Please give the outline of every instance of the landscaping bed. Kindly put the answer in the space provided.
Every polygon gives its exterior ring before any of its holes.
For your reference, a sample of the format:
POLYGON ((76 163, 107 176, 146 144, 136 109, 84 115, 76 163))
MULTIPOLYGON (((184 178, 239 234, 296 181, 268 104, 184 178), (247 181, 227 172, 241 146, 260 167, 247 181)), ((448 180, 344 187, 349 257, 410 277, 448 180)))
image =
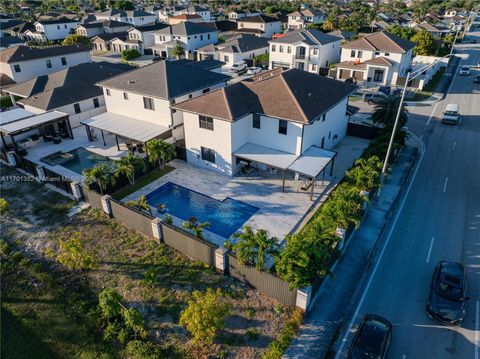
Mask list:
MULTIPOLYGON (((229 277, 222 276, 200 262, 194 262, 167 246, 155 243, 98 211, 91 209, 84 211, 70 219, 66 215, 67 211, 75 203, 37 183, 29 181, 2 182, 2 196, 9 204, 9 210, 2 218, 2 296, 3 333, 10 331, 9 335, 2 335, 2 357, 29 358, 99 358, 121 357, 140 358, 150 357, 144 353, 154 351, 157 357, 184 357, 195 356, 189 345, 189 334, 178 324, 181 311, 185 309, 194 290, 204 291, 208 288, 220 288, 231 310, 211 349, 213 356, 230 358, 261 357, 267 350, 269 344, 281 334, 285 337, 284 327, 293 310, 264 295, 260 294, 229 277), (128 308, 135 308, 142 316, 147 336, 141 342, 129 336, 123 344, 116 340, 103 340, 105 328, 100 324, 98 316, 98 295, 106 288, 114 289, 122 296, 122 305, 128 308), (56 261, 59 244, 73 238, 80 238, 84 250, 97 264, 90 269, 70 269, 56 261)), ((19 176, 17 172, 2 165, 2 175, 19 176)), ((281 344, 285 339, 279 338, 281 344)))
POLYGON ((432 96, 436 89, 442 77, 445 72, 445 68, 441 67, 437 72, 432 78, 429 82, 424 88, 424 89, 420 91, 416 91, 413 96, 412 101, 422 101, 432 96))

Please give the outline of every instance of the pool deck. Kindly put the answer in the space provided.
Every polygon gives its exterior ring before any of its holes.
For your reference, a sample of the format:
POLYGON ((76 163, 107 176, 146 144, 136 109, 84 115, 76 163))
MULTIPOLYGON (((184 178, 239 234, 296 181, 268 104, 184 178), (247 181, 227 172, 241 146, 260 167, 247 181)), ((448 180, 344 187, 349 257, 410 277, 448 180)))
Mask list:
MULTIPOLYGON (((303 181, 294 179, 292 174, 287 174, 285 186, 285 192, 282 192, 281 174, 273 175, 261 171, 250 176, 245 175, 232 177, 227 176, 194 166, 179 160, 174 160, 168 163, 176 169, 148 185, 126 197, 122 201, 137 199, 142 195, 148 194, 167 182, 171 182, 201 193, 221 201, 229 197, 260 208, 244 225, 248 225, 255 229, 264 229, 281 241, 290 233, 294 232, 310 210, 326 199, 328 193, 341 179, 346 171, 360 155, 368 145, 368 140, 352 137, 346 137, 334 150, 338 153, 336 159, 332 178, 327 175, 323 181, 319 178, 316 185, 312 202, 306 192, 297 193, 297 189, 303 181)), ((218 245, 223 245, 223 238, 205 230, 204 235, 206 239, 218 245)), ((177 226, 181 221, 174 217, 174 222, 177 226)), ((203 218, 199 218, 200 223, 203 218)), ((329 166, 327 172, 329 175, 329 166)))

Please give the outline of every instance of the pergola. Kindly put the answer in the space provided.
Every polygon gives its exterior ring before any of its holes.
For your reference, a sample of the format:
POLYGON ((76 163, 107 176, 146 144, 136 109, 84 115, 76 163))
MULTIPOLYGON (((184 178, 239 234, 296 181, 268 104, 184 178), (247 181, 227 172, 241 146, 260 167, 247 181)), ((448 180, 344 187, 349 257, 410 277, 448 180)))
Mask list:
POLYGON ((326 167, 330 164, 330 174, 332 176, 336 152, 326 150, 316 146, 311 146, 301 155, 293 154, 250 143, 247 143, 233 153, 238 158, 243 159, 277 168, 282 170, 282 191, 285 191, 285 175, 286 171, 292 171, 308 177, 312 179, 312 183, 310 196, 313 197, 314 181, 321 173, 325 176, 326 167))
POLYGON ((156 138, 165 139, 171 137, 171 129, 157 124, 132 118, 125 116, 107 112, 86 120, 80 122, 86 126, 87 136, 89 141, 93 141, 92 134, 90 130, 92 128, 100 130, 104 146, 106 146, 104 131, 114 134, 116 142, 117 148, 120 152, 119 140, 119 136, 129 139, 136 142, 144 144, 151 140, 156 138))

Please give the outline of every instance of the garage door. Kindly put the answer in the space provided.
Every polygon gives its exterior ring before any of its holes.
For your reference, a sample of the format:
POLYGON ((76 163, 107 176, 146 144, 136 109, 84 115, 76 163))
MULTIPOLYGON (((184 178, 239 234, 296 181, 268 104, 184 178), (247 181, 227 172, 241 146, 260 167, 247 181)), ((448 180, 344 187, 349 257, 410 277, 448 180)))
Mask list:
POLYGON ((340 77, 338 78, 342 79, 346 79, 350 77, 350 70, 345 70, 341 69, 340 72, 340 77))

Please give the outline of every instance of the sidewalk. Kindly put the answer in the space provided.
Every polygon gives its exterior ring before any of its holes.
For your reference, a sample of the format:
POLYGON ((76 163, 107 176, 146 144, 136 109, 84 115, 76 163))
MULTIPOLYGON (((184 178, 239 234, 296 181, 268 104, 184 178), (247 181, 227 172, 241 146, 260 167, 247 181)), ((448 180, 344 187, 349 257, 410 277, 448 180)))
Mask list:
POLYGON ((404 184, 408 178, 416 158, 417 147, 407 146, 398 157, 392 172, 388 177, 382 189, 380 197, 374 196, 360 227, 351 238, 345 251, 333 271, 333 275, 325 280, 311 304, 304 323, 290 347, 283 356, 287 358, 323 358, 329 354, 331 344, 339 333, 348 307, 366 270, 370 264, 370 259, 376 248, 377 239, 381 237, 401 197, 400 193, 404 184))

